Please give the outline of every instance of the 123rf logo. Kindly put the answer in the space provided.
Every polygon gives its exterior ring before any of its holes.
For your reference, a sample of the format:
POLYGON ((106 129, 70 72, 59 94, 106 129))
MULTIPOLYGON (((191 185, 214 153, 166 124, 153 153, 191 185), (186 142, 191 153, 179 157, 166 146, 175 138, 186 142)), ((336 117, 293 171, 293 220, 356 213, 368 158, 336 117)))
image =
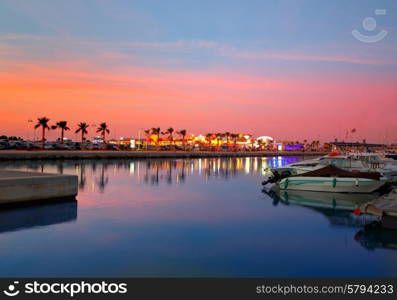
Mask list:
POLYGON ((19 285, 19 281, 14 281, 13 283, 7 286, 8 287, 2 291, 7 296, 12 297, 16 296, 21 293, 26 294, 52 294, 54 295, 59 294, 68 295, 72 298, 79 294, 127 294, 127 283, 108 283, 104 281, 93 283, 83 282, 85 281, 69 283, 53 282, 51 283, 34 281, 32 282, 26 282, 23 286, 19 285))

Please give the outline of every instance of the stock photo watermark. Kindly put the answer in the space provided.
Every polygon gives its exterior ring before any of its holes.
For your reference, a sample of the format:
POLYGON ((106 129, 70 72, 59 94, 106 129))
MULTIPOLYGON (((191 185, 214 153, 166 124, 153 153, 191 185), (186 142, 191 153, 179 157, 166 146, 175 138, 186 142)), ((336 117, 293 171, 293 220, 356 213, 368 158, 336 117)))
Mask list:
MULTIPOLYGON (((367 17, 363 19, 362 24, 363 29, 368 33, 364 34, 359 31, 360 30, 355 29, 352 31, 352 35, 358 40, 365 43, 374 43, 378 42, 382 40, 386 37, 388 33, 385 29, 380 31, 376 34, 369 34, 373 32, 374 32, 377 27, 377 22, 375 18, 373 17, 367 17)), ((386 15, 386 9, 376 9, 373 13, 377 16, 382 16, 386 15)))
POLYGON ((10 297, 14 297, 20 294, 56 294, 65 294, 72 298, 79 294, 127 294, 127 283, 109 283, 104 281, 91 283, 83 281, 79 282, 40 282, 36 281, 30 282, 26 282, 22 284, 18 281, 14 281, 13 283, 8 285, 6 289, 3 290, 4 295, 10 297))

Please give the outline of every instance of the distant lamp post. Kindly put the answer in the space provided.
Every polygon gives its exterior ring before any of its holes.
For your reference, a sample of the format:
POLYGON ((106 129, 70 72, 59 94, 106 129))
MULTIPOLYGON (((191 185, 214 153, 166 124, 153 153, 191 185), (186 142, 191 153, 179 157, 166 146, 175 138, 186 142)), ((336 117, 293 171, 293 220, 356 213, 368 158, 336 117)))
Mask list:
POLYGON ((27 129, 27 140, 31 139, 30 138, 30 126, 33 121, 33 120, 30 119, 26 122, 28 122, 27 129))

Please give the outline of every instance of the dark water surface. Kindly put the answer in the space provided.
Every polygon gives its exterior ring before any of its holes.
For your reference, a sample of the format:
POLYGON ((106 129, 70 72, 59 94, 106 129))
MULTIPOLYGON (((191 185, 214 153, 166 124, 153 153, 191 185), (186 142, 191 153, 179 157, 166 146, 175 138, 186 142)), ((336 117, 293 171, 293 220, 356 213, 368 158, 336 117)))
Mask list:
POLYGON ((369 217, 355 217, 352 213, 338 210, 341 206, 354 208, 361 199, 330 195, 300 194, 267 195, 261 191, 261 182, 266 174, 265 167, 282 165, 302 159, 297 157, 272 157, 264 158, 179 159, 40 162, 36 161, 12 162, 0 162, 0 168, 30 170, 79 175, 79 194, 76 201, 5 210, 0 210, 0 276, 99 276, 166 277, 276 277, 397 276, 397 233, 392 231, 362 230, 362 224, 371 221, 369 217))

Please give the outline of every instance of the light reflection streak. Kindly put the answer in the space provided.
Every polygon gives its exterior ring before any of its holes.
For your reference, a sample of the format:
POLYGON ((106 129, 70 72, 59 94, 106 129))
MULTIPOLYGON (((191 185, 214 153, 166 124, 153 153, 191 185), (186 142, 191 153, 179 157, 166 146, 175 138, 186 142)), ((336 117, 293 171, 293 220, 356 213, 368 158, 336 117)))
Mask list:
POLYGON ((70 161, 40 161, 0 162, 0 168, 9 168, 30 171, 54 173, 75 174, 79 176, 79 189, 82 190, 88 185, 93 192, 97 190, 103 193, 112 177, 117 175, 124 170, 128 176, 137 184, 143 184, 155 186, 165 183, 169 185, 174 185, 183 184, 188 178, 187 174, 190 176, 201 176, 205 181, 218 178, 226 180, 238 176, 247 176, 254 174, 269 175, 269 168, 277 167, 301 160, 303 158, 290 156, 284 157, 280 156, 269 158, 248 157, 242 158, 210 158, 188 159, 157 159, 135 160, 102 160, 98 161, 86 160, 80 160, 76 162, 70 161))

